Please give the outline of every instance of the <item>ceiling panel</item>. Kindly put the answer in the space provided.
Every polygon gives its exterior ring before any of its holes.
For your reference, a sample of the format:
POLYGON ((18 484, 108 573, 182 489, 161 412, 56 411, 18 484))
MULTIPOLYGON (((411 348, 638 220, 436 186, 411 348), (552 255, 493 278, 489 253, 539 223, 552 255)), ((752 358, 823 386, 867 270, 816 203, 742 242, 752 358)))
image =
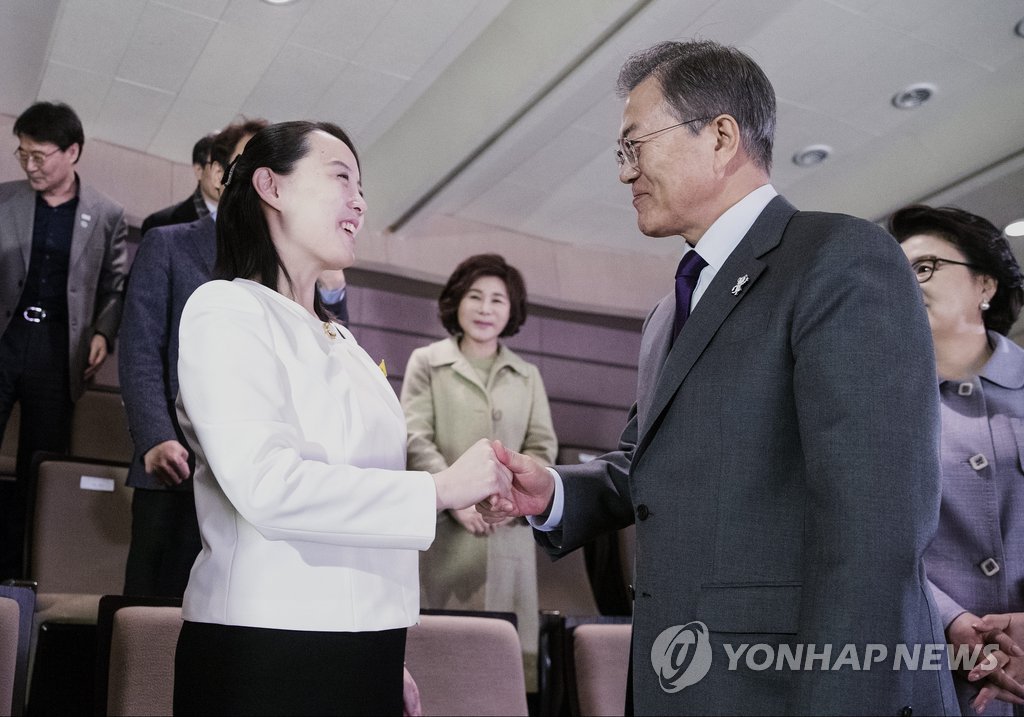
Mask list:
POLYGON ((244 115, 268 118, 273 121, 311 118, 313 109, 337 79, 347 65, 348 61, 295 45, 288 44, 284 47, 267 69, 241 108, 244 115))
POLYGON ((130 42, 139 18, 147 5, 143 2, 126 2, 122 0, 64 0, 53 41, 49 60, 110 76, 114 75, 130 42))
POLYGON ((177 92, 181 88, 207 43, 216 25, 216 20, 181 11, 156 3, 149 3, 139 18, 133 35, 117 71, 118 78, 166 91, 177 92))
MULTIPOLYGON (((109 88, 113 81, 110 75, 100 74, 75 66, 70 66, 51 61, 46 67, 45 73, 36 99, 44 101, 63 101, 73 107, 82 121, 87 133, 92 131, 93 124, 100 113, 109 88)), ((19 114, 26 107, 12 107, 12 114, 19 114)))
POLYGON ((390 74, 411 77, 448 39, 459 25, 475 7, 476 0, 408 0, 395 4, 364 42, 358 57, 360 63, 390 74))
POLYGON ((352 133, 359 146, 366 148, 385 128, 372 125, 373 119, 381 110, 407 83, 404 79, 355 64, 349 64, 342 72, 313 109, 314 116, 336 122, 352 133))
POLYGON ((115 79, 106 97, 103 107, 93 126, 93 135, 107 137, 116 136, 120 145, 141 151, 145 151, 161 125, 174 100, 174 94, 115 79), (133 118, 131 122, 123 121, 129 116, 133 118))
POLYGON ((163 5, 204 17, 215 19, 219 19, 228 4, 229 0, 151 0, 152 3, 163 5))

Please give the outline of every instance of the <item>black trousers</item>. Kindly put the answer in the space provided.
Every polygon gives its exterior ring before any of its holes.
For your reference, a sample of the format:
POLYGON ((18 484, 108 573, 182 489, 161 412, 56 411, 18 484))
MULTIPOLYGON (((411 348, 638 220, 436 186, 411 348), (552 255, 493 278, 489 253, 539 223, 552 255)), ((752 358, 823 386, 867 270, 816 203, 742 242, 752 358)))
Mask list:
POLYGON ((23 577, 22 555, 24 540, 26 503, 33 455, 38 451, 68 452, 74 404, 70 399, 68 357, 68 328, 66 322, 48 320, 33 324, 16 314, 0 339, 0 435, 2 435, 15 403, 20 403, 20 424, 15 482, 0 481, 0 580, 23 577))
POLYGON ((375 632, 313 632, 219 625, 185 621, 181 630, 175 658, 174 715, 385 715, 402 716, 403 671, 406 628, 375 632))
POLYGON ((186 491, 155 490, 135 488, 132 501, 132 536, 127 560, 124 593, 128 595, 182 597, 187 584, 191 568, 202 547, 196 513, 193 492, 186 491))

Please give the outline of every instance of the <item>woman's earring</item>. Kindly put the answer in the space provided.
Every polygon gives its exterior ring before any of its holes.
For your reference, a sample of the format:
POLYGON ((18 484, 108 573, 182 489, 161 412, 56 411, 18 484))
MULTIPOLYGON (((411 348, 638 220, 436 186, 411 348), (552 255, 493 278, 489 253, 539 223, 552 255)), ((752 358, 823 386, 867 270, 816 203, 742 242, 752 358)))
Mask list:
POLYGON ((982 300, 979 307, 982 312, 989 310, 991 305, 990 304, 987 300, 982 300))

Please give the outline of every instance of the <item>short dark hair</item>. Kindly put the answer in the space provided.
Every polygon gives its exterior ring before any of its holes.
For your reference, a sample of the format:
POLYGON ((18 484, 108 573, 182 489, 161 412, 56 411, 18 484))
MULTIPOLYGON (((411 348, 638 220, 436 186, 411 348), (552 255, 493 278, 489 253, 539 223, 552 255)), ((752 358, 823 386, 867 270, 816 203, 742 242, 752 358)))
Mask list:
POLYGON ((776 116, 776 96, 772 85, 763 71, 749 56, 735 48, 704 40, 686 41, 665 41, 630 56, 621 68, 617 83, 618 94, 624 97, 650 76, 654 76, 659 83, 666 101, 680 122, 698 118, 707 120, 686 125, 696 135, 710 120, 721 114, 729 114, 738 122, 743 149, 760 168, 767 172, 771 169, 776 116))
POLYGON ((217 161, 222 165, 226 172, 236 145, 241 138, 246 135, 253 135, 270 125, 267 120, 259 118, 251 119, 243 117, 240 121, 228 125, 215 135, 214 143, 211 149, 211 161, 217 161))
POLYGON ((73 109, 65 103, 37 102, 24 111, 16 120, 13 127, 13 134, 19 137, 26 136, 36 141, 52 143, 64 151, 74 144, 79 144, 79 158, 84 144, 84 133, 80 119, 73 109))
MULTIPOLYGON (((341 140, 355 153, 354 146, 347 134, 338 126, 328 122, 292 121, 269 125, 257 132, 229 168, 224 181, 225 186, 219 202, 216 222, 217 236, 217 255, 215 273, 221 279, 243 278, 257 281, 276 291, 281 271, 289 283, 290 278, 282 263, 271 238, 260 198, 252 182, 254 172, 263 166, 280 175, 287 175, 294 171, 295 165, 310 151, 308 135, 315 131, 323 131, 341 140)), ((319 292, 314 292, 314 309, 323 321, 332 319, 320 300, 319 292)))
POLYGON ((953 244, 976 269, 971 269, 972 273, 990 276, 998 282, 997 291, 990 302, 990 308, 982 314, 986 328, 1006 335, 1018 316, 1024 301, 1024 276, 1008 242, 999 229, 982 217, 955 207, 931 207, 919 204, 904 207, 894 212, 889 222, 889 230, 900 243, 915 235, 924 234, 935 236, 953 244))
POLYGON ((464 333, 458 321, 458 310, 460 303, 475 281, 484 276, 493 276, 503 280, 508 293, 510 306, 509 321, 499 337, 508 337, 516 335, 527 317, 527 296, 524 282, 520 273, 516 268, 508 264, 502 256, 497 254, 480 254, 469 257, 459 264, 449 278, 439 297, 439 318, 446 331, 453 336, 460 336, 464 333))
POLYGON ((194 145, 192 151, 192 164, 197 165, 204 166, 211 161, 210 154, 210 150, 216 135, 211 133, 198 140, 194 145))

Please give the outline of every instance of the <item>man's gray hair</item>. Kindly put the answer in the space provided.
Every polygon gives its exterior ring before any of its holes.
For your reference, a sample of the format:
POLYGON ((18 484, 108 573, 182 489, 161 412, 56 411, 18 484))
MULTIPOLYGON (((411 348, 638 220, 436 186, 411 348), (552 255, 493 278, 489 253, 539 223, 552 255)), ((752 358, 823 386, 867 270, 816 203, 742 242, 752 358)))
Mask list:
POLYGON ((771 169, 776 109, 775 92, 766 75, 752 59, 739 50, 711 41, 700 40, 686 42, 666 41, 631 55, 620 70, 616 88, 621 97, 625 97, 647 78, 653 76, 658 80, 667 103, 680 122, 700 117, 707 120, 687 125, 695 135, 712 119, 721 114, 730 114, 739 124, 743 148, 756 164, 767 172, 771 169))

